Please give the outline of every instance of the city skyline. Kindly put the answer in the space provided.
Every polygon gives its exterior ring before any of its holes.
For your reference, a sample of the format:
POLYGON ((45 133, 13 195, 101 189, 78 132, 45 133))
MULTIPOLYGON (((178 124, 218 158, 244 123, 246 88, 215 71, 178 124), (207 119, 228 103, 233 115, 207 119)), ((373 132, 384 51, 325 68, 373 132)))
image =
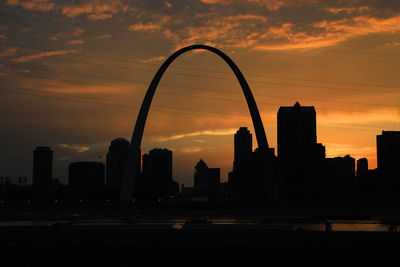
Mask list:
MULTIPOLYGON (((281 143, 285 145, 280 148, 269 147, 275 158, 286 164, 288 156, 302 165, 305 163, 300 160, 301 157, 313 159, 317 158, 331 160, 342 158, 352 158, 350 154, 343 156, 330 157, 326 156, 324 144, 317 143, 316 126, 316 114, 314 106, 301 106, 298 101, 292 106, 283 106, 278 109, 278 123, 282 124, 278 129, 278 138, 281 137, 281 143)), ((124 173, 130 142, 123 138, 116 138, 110 142, 105 165, 100 160, 90 161, 86 160, 80 161, 72 161, 68 163, 69 169, 71 164, 100 164, 107 167, 104 176, 104 185, 117 190, 118 191, 122 184, 122 177, 124 173)), ((53 151, 51 147, 43 146, 37 146, 33 151, 33 174, 32 187, 36 177, 36 183, 46 183, 49 188, 52 179, 55 183, 65 184, 69 184, 52 175, 53 161, 53 151), (38 169, 42 173, 39 177, 44 176, 38 180, 38 169)), ((398 159, 397 153, 400 131, 383 131, 376 138, 376 150, 377 158, 394 168, 398 159), (382 136, 389 137, 386 141, 386 151, 391 151, 383 153, 382 136)), ((252 153, 258 150, 252 143, 252 134, 247 127, 239 127, 233 138, 234 149, 233 154, 233 167, 226 173, 229 178, 221 183, 229 182, 231 171, 235 172, 239 159, 245 155, 250 158, 252 153)), ((147 153, 141 149, 139 154, 138 173, 143 173, 145 177, 150 175, 144 174, 149 167, 149 155, 158 151, 167 151, 170 155, 169 163, 170 167, 168 179, 172 179, 174 175, 172 164, 172 151, 167 148, 154 147, 147 153)), ((364 175, 368 171, 374 172, 379 168, 370 168, 367 158, 352 159, 356 161, 352 165, 354 169, 353 173, 358 175, 359 171, 363 172, 360 177, 364 175)), ((17 180, 13 177, 1 176, 3 183, 27 185, 27 177, 19 175, 17 180)), ((192 184, 187 182, 190 178, 184 182, 178 181, 183 185, 186 181, 186 185, 195 186, 196 182, 192 184)), ((391 169, 389 173, 393 174, 398 173, 396 169, 391 169)), ((203 161, 202 157, 196 165, 203 161)), ((381 172, 384 169, 381 162, 381 172)), ((252 168, 256 169, 260 167, 253 166, 252 168)), ((298 171, 295 175, 301 175, 298 171)), ((251 161, 256 160, 253 157, 251 161)))
MULTIPOLYGON (((55 179, 62 184, 68 184, 68 166, 72 163, 79 162, 95 162, 102 163, 106 165, 109 152, 108 151, 104 157, 102 155, 92 160, 85 159, 81 160, 71 160, 66 163, 67 175, 65 179, 58 177, 54 177, 56 176, 50 177, 55 179)), ((277 113, 279 119, 279 114, 280 110, 285 109, 289 109, 304 108, 308 109, 311 108, 314 112, 314 126, 316 121, 316 113, 313 106, 301 106, 298 101, 292 106, 281 106, 277 113)), ((229 138, 232 139, 232 144, 234 144, 236 139, 233 135, 237 131, 242 130, 248 131, 251 141, 249 141, 253 151, 257 148, 257 144, 252 144, 252 133, 247 130, 247 126, 245 127, 241 127, 237 130, 232 129, 233 132, 229 138)), ((17 184, 17 181, 22 177, 27 177, 28 183, 33 181, 34 174, 27 175, 29 176, 20 175, 13 177, 9 177, 4 175, 0 175, 3 177, 7 177, 7 181, 13 183, 17 184)), ((232 169, 232 162, 234 162, 236 152, 234 150, 232 153, 232 159, 231 166, 226 167, 228 171, 220 177, 225 177, 220 182, 228 182, 229 173, 232 169)), ((181 184, 185 184, 190 186, 194 186, 192 178, 190 174, 183 180, 177 180, 181 184)), ((129 146, 129 141, 123 138, 120 137, 112 139, 108 145, 112 146, 113 142, 126 142, 129 146)), ((45 149, 45 150, 54 149, 51 147, 38 145, 34 151, 34 156, 37 150, 45 149)), ((326 155, 326 158, 342 157, 347 156, 352 156, 351 152, 350 154, 336 155, 330 156, 326 155)), ((269 147, 274 151, 274 155, 278 158, 278 147, 269 147)), ((378 167, 371 167, 372 164, 368 160, 368 169, 373 170, 378 167)), ((315 144, 322 147, 325 153, 326 147, 321 143, 315 144)), ((141 154, 140 161, 142 161, 142 156, 147 154, 142 153, 147 150, 141 149, 141 154)), ((146 151, 148 151, 160 149, 158 145, 155 147, 146 151)), ((384 129, 383 131, 373 138, 377 141, 377 137, 384 133, 384 129)), ((379 153, 378 152, 377 148, 378 146, 378 142, 375 145, 375 154, 379 153)), ((228 133, 224 133, 220 136, 227 138, 228 133)), ((193 164, 193 167, 198 160, 199 159, 195 159, 193 164)), ((365 159, 367 157, 360 157, 355 160, 361 159, 365 159)), ((314 133, 314 138, 318 137, 314 131, 314 133)), ((176 173, 172 173, 172 177, 175 177, 176 173)), ((123 173, 124 167, 119 172, 123 173)), ((34 167, 34 162, 35 156, 32 162, 34 167)), ((104 182, 107 184, 107 180, 105 178, 104 182)), ((277 143, 272 140, 271 139, 272 143, 277 143)), ((389 133, 392 131, 385 131, 389 133)), ((178 169, 183 167, 179 166, 178 169)), ((205 132, 204 135, 208 135, 205 132)), ((53 153, 53 150, 49 151, 53 153)), ((200 157, 201 160, 204 157, 200 157)), ((193 169, 191 174, 193 175, 193 169)), ((279 120, 277 118, 277 123, 279 120)), ((250 126, 249 128, 254 128, 250 126)), ((172 168, 175 169, 175 166, 172 168)), ((175 159, 173 162, 175 163, 175 159)), ((184 166, 187 167, 191 166, 184 166)), ((357 168, 354 169, 357 170, 357 168)), ((312 122, 311 125, 312 127, 312 122)), ((169 149, 171 148, 166 148, 169 149)))
MULTIPOLYGON (((271 147, 276 148, 276 114, 279 106, 291 106, 297 101, 306 106, 316 106, 318 141, 326 146, 327 158, 349 154, 357 159, 367 157, 370 169, 376 168, 376 136, 383 130, 398 130, 399 115, 397 85, 400 81, 397 72, 399 6, 394 1, 379 5, 377 1, 344 4, 332 3, 318 6, 319 2, 256 1, 239 4, 243 11, 227 8, 224 3, 234 4, 228 1, 196 1, 179 6, 173 1, 143 5, 136 3, 123 5, 104 2, 104 9, 93 8, 97 1, 89 1, 86 7, 80 4, 68 5, 52 1, 37 2, 7 1, 3 3, 0 56, 2 89, 1 106, 2 120, 5 126, 1 134, 0 175, 13 177, 26 176, 31 178, 32 166, 31 152, 37 145, 50 146, 54 151, 54 176, 66 182, 68 162, 100 159, 105 164, 108 143, 118 136, 129 139, 141 100, 152 76, 165 58, 178 48, 191 43, 211 43, 231 56, 247 78, 258 104, 271 147), (186 35, 174 21, 179 15, 183 25, 189 23, 189 14, 192 21, 186 35), (295 15, 295 10, 303 10, 310 21, 295 15), (154 12, 147 21, 143 17, 154 12), (191 10, 185 14, 186 6, 191 10)), ((249 114, 238 85, 229 69, 218 59, 207 53, 195 53, 187 55, 172 65, 160 87, 145 131, 142 149, 146 151, 154 147, 167 147, 174 151, 176 180, 187 185, 193 174, 192 166, 202 157, 213 166, 221 167, 221 180, 225 181, 233 160, 233 146, 231 138, 239 126, 248 126, 253 134, 249 114)))

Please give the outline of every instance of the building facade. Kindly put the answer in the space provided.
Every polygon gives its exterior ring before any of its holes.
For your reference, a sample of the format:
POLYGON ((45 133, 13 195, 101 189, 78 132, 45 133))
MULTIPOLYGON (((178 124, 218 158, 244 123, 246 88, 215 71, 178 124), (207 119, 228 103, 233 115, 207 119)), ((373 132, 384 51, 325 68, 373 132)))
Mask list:
POLYGON ((117 138, 111 142, 106 158, 106 184, 107 188, 114 191, 119 192, 122 182, 122 178, 124 174, 125 167, 129 150, 129 141, 123 138, 117 138))
POLYGON ((288 194, 308 194, 319 191, 322 184, 320 177, 323 172, 325 155, 325 148, 322 144, 317 143, 316 122, 316 112, 314 106, 301 106, 297 101, 294 106, 284 107, 279 108, 277 116, 277 135, 278 151, 279 167, 282 180, 280 184, 281 189, 288 194))
MULTIPOLYGON (((138 184, 137 189, 135 194, 139 197, 152 198, 160 198, 162 199, 168 197, 172 193, 176 191, 176 185, 172 179, 172 151, 167 149, 156 148, 149 151, 149 153, 142 156, 142 172, 141 177, 138 184)), ((179 185, 178 188, 179 191, 179 185)))
POLYGON ((33 152, 33 175, 32 188, 33 192, 43 194, 50 193, 52 186, 52 178, 53 151, 47 146, 38 146, 33 152))
POLYGON ((103 163, 99 162, 74 162, 69 165, 69 169, 68 182, 69 187, 72 197, 89 198, 96 197, 103 193, 105 184, 105 167, 103 163))
POLYGON ((220 168, 209 168, 207 164, 201 159, 195 166, 194 181, 194 193, 198 196, 210 196, 217 195, 219 190, 220 182, 220 168))
POLYGON ((377 145, 377 163, 378 171, 382 178, 384 183, 388 190, 396 190, 400 188, 400 138, 400 131, 382 131, 382 135, 377 135, 376 139, 377 145))

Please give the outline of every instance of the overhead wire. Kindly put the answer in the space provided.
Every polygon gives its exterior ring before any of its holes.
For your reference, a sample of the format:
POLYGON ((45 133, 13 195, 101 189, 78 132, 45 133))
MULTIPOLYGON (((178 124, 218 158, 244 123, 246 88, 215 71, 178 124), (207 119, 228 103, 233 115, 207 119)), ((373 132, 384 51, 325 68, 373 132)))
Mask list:
MULTIPOLYGON (((366 105, 383 107, 396 108, 400 108, 400 106, 396 105, 383 104, 369 103, 355 102, 345 101, 331 100, 327 100, 316 98, 310 98, 304 97, 300 98, 303 100, 318 101, 335 103, 357 105, 366 105)), ((215 97, 206 96, 198 95, 189 95, 181 93, 173 93, 160 90, 159 93, 167 95, 188 97, 195 98, 200 98, 231 102, 242 102, 238 99, 215 97)), ((214 89, 205 89, 198 87, 194 87, 178 86, 184 88, 191 90, 203 91, 218 92, 229 92, 233 94, 237 94, 236 92, 214 89)), ((259 94, 257 95, 260 96, 272 98, 295 99, 299 100, 299 98, 293 97, 259 94)), ((94 84, 84 81, 76 81, 65 79, 60 79, 52 77, 51 80, 56 80, 58 81, 80 83, 85 84, 92 85, 94 84)), ((12 73, 12 75, 27 76, 34 78, 41 79, 47 79, 47 77, 40 77, 33 75, 29 73, 12 73)), ((352 110, 328 108, 320 108, 322 109, 342 111, 357 112, 366 112, 364 111, 352 110)), ((274 103, 262 101, 258 101, 257 104, 268 105, 278 105, 274 103)), ((138 83, 147 85, 148 83, 142 81, 138 81, 132 80, 131 83, 138 83)), ((368 111, 368 113, 374 113, 381 114, 385 112, 368 111)), ((167 84, 162 86, 173 87, 177 86, 167 84)))
MULTIPOLYGON (((387 85, 375 85, 369 84, 351 83, 331 81, 324 81, 308 79, 301 79, 286 77, 280 77, 268 75, 258 75, 261 77, 267 77, 275 79, 281 79, 312 82, 317 83, 347 84, 351 85, 375 87, 383 87, 397 89, 398 87, 387 85)), ((303 88, 307 87, 324 89, 339 90, 364 91, 363 92, 369 91, 372 92, 376 92, 383 93, 381 92, 395 93, 391 91, 376 91, 370 90, 349 88, 327 87, 318 86, 310 85, 304 85, 304 86, 296 84, 278 83, 269 82, 261 81, 250 81, 256 83, 261 83, 273 85, 288 86, 299 87, 303 88)), ((349 104, 366 105, 371 105, 393 107, 397 108, 399 106, 393 105, 385 105, 374 103, 349 102, 347 101, 330 101, 319 99, 315 99, 313 100, 321 101, 343 103, 349 104)), ((229 80, 233 80, 215 76, 205 76, 193 75, 185 73, 170 73, 173 75, 181 75, 191 77, 204 77, 211 78, 229 80)), ((194 68, 181 68, 184 69, 190 69, 208 72, 219 73, 229 73, 210 70, 201 70, 194 68)), ((98 78, 105 79, 98 76, 78 74, 79 73, 66 73, 72 75, 79 75, 94 78, 98 78)), ((90 58, 97 59, 104 59, 106 58, 94 56, 89 56, 90 58)), ((286 98, 291 98, 289 97, 277 96, 273 96, 269 95, 268 97, 286 98)), ((125 80, 125 82, 144 83, 146 82, 131 81, 125 80)), ((185 96, 190 97, 192 96, 185 95, 175 94, 175 96, 185 96)), ((106 79, 117 80, 121 81, 121 79, 112 79, 110 76, 106 79)), ((116 59, 107 58, 107 60, 111 60, 115 61, 116 59)), ((248 74, 251 76, 257 76, 257 74, 248 74)), ((172 87, 184 87, 180 86, 170 85, 172 87)), ((221 92, 227 93, 229 91, 221 90, 221 92)), ((148 72, 153 70, 141 69, 148 72)), ((232 101, 225 99, 218 99, 225 101, 232 101)), ((87 55, 76 55, 81 56, 88 57, 87 55)), ((126 32, 132 33, 128 31, 122 31, 126 32)), ((144 41, 150 41, 148 40, 141 40, 144 41)), ((62 24, 68 24, 67 22, 62 24)), ((326 58, 325 56, 320 58, 326 58)), ((106 63, 101 65, 107 65, 106 63)), ((32 66, 28 67, 32 69, 32 66)), ((122 68, 128 68, 127 66, 122 68)), ((201 97, 200 95, 195 97, 201 97)), ((271 102, 266 104, 272 104, 271 102)), ((351 111, 354 112, 359 112, 357 111, 351 111)), ((131 63, 133 61, 128 61, 131 63)), ((142 64, 144 62, 139 62, 142 64)), ((127 61, 124 62, 128 63, 127 61)), ((307 99, 311 100, 310 98, 307 99)))
MULTIPOLYGON (((27 96, 42 97, 55 100, 64 101, 68 101, 79 102, 89 104, 93 104, 105 106, 109 106, 126 109, 131 109, 138 105, 130 106, 126 106, 118 104, 99 102, 88 100, 81 96, 74 96, 81 99, 70 99, 67 97, 72 97, 71 95, 64 97, 54 96, 50 95, 46 95, 28 92, 17 92, 14 90, 8 90, 6 88, 15 89, 15 87, 8 86, 4 86, 0 85, 0 93, 5 93, 21 95, 27 96)), ((180 115, 185 114, 192 116, 194 114, 189 112, 201 113, 214 114, 221 115, 225 117, 228 114, 217 113, 213 112, 197 111, 177 108, 175 107, 171 108, 155 105, 154 109, 157 111, 161 111, 169 113, 175 113, 180 115), (174 111, 178 109, 180 111, 174 111)), ((381 129, 386 127, 379 126, 375 126, 361 125, 357 127, 350 127, 330 126, 322 124, 317 124, 318 127, 331 128, 335 128, 347 130, 347 129, 356 130, 369 130, 372 128, 377 129, 381 129)), ((25 89, 24 87, 19 89, 25 89)))

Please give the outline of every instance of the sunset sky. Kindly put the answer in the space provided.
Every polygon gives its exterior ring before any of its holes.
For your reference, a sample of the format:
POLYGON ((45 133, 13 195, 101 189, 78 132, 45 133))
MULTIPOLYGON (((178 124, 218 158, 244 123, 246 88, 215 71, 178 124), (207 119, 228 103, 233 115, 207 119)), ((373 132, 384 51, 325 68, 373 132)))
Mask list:
MULTIPOLYGON (((245 75, 259 108, 270 146, 276 148, 278 106, 291 106, 298 100, 301 105, 315 106, 317 114, 317 140, 326 146, 327 157, 343 156, 349 154, 355 158, 368 157, 370 169, 376 168, 376 136, 383 130, 400 130, 400 0, 331 0, 250 0, 236 1, 224 0, 112 1, 2 0, 0 4, 0 176, 11 176, 15 182, 18 176, 32 176, 32 151, 36 146, 47 145, 54 150, 54 177, 66 184, 68 164, 75 161, 95 160, 104 162, 110 141, 119 137, 130 139, 142 99, 153 76, 164 60, 176 50, 190 44, 207 44, 217 47, 230 56, 245 75)), ((189 52, 178 58, 166 72, 154 97, 144 134, 142 148, 145 152, 154 147, 173 149, 174 179, 186 185, 193 184, 194 165, 202 157, 210 167, 221 167, 222 182, 226 180, 233 163, 233 135, 240 126, 247 126, 253 134, 253 148, 257 147, 249 112, 239 85, 229 67, 217 56, 208 52, 189 52)))

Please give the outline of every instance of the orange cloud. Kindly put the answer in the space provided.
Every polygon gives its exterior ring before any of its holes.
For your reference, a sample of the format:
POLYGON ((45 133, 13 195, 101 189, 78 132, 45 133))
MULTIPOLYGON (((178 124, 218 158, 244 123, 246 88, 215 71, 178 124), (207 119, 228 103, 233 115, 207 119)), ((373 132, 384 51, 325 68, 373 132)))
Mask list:
POLYGON ((42 90, 48 92, 63 94, 89 94, 103 93, 112 94, 123 94, 131 92, 130 88, 117 87, 103 86, 98 85, 80 86, 65 84, 55 84, 56 86, 52 85, 51 87, 42 87, 42 90))
POLYGON ((167 141, 180 139, 188 137, 200 136, 205 135, 232 135, 236 133, 237 129, 224 129, 220 130, 206 130, 202 131, 194 132, 183 134, 176 135, 168 137, 163 137, 155 138, 151 141, 158 142, 162 142, 167 141))
POLYGON ((331 46, 358 36, 379 33, 396 32, 400 30, 400 16, 384 19, 373 18, 364 16, 359 16, 352 19, 346 18, 334 21, 323 21, 314 23, 314 27, 324 30, 318 34, 313 34, 305 32, 296 32, 293 28, 294 24, 283 24, 280 28, 274 27, 270 27, 268 32, 261 36, 254 48, 258 50, 279 50, 302 49, 310 49, 331 46), (281 40, 276 44, 260 44, 267 41, 269 39, 274 39, 281 40))
POLYGON ((231 16, 227 16, 223 18, 223 20, 230 21, 248 20, 259 20, 265 22, 267 21, 267 18, 263 16, 254 14, 238 14, 240 15, 231 16))
POLYGON ((16 47, 10 47, 12 48, 8 48, 2 51, 0 51, 0 57, 5 57, 13 55, 17 52, 18 48, 16 47))
POLYGON ((85 42, 81 39, 76 39, 78 40, 71 40, 67 42, 67 44, 72 45, 81 45, 85 42))
POLYGON ((65 148, 73 151, 77 153, 80 153, 85 152, 90 150, 90 148, 86 146, 73 145, 65 144, 57 144, 58 147, 65 148))
POLYGON ((249 2, 261 3, 267 6, 268 9, 273 10, 278 10, 281 6, 285 5, 285 1, 281 0, 249 0, 249 2))
POLYGON ((400 41, 394 41, 396 42, 391 42, 385 43, 385 46, 394 47, 400 46, 400 41))
POLYGON ((369 157, 373 157, 376 156, 376 147, 363 146, 351 144, 335 143, 331 143, 329 142, 324 144, 326 148, 326 156, 329 157, 334 157, 350 155, 355 158, 369 157))
POLYGON ((4 42, 7 41, 7 37, 5 35, 1 34, 0 35, 0 42, 4 42))
POLYGON ((109 39, 113 36, 110 34, 102 34, 104 35, 100 35, 96 36, 96 39, 109 39))
POLYGON ((223 4, 225 5, 229 3, 231 1, 223 0, 201 0, 201 2, 208 4, 223 4))
POLYGON ((96 1, 92 1, 79 5, 65 5, 61 7, 62 14, 68 17, 73 18, 82 15, 87 15, 87 18, 91 20, 102 20, 110 18, 114 15, 121 11, 125 11, 127 7, 124 7, 120 1, 113 1, 107 2, 95 0, 96 1))
POLYGON ((161 61, 167 59, 163 56, 158 56, 160 57, 156 57, 142 60, 140 61, 144 63, 156 62, 161 61))
POLYGON ((363 110, 363 112, 336 112, 322 113, 318 115, 318 122, 325 125, 335 125, 340 124, 344 125, 345 124, 353 126, 362 125, 366 125, 383 123, 387 122, 400 121, 400 113, 398 109, 383 109, 375 110, 363 110))
POLYGON ((43 52, 38 54, 26 56, 23 56, 11 59, 12 62, 23 63, 29 62, 33 60, 40 59, 44 57, 54 56, 57 55, 61 55, 74 54, 78 52, 78 50, 54 50, 56 51, 43 52))
POLYGON ((24 9, 31 10, 46 12, 55 8, 55 4, 48 0, 27 0, 23 1, 17 0, 7 0, 7 4, 11 6, 16 6, 18 5, 24 8, 24 9))
POLYGON ((92 4, 87 4, 79 6, 77 5, 64 6, 62 9, 62 14, 67 16, 68 17, 73 17, 71 18, 84 14, 91 13, 93 12, 93 8, 92 4))
POLYGON ((77 36, 79 36, 83 34, 84 32, 84 30, 83 29, 78 27, 79 28, 76 28, 72 34, 72 35, 77 36))
POLYGON ((343 13, 350 14, 356 12, 360 12, 368 10, 370 8, 367 6, 360 6, 356 7, 331 7, 325 8, 325 10, 331 13, 336 14, 343 12, 343 13))
POLYGON ((148 24, 136 24, 129 26, 129 30, 134 31, 150 31, 157 30, 161 29, 161 25, 153 24, 154 23, 150 23, 148 24))
POLYGON ((183 147, 181 148, 180 148, 174 151, 176 153, 185 153, 183 154, 192 153, 197 153, 203 151, 203 149, 199 147, 183 147))

